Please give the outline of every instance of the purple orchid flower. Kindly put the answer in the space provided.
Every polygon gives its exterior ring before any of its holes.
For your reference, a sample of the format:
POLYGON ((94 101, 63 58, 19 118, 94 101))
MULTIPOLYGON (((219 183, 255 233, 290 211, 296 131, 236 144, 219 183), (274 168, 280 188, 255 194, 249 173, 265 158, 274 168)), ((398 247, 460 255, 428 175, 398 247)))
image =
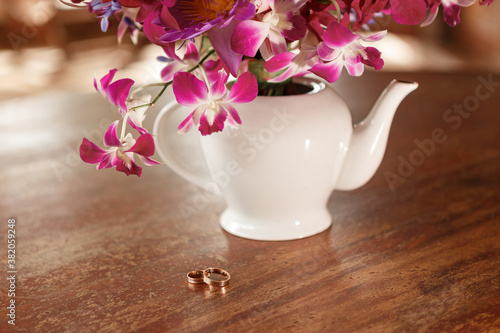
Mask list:
POLYGON ((254 75, 248 72, 241 74, 231 89, 229 93, 225 85, 228 79, 228 74, 223 70, 219 70, 217 78, 209 88, 206 83, 200 80, 193 74, 186 72, 177 73, 174 77, 173 86, 173 90, 178 103, 186 106, 195 107, 194 111, 179 125, 178 129, 179 133, 184 133, 188 131, 195 125, 199 125, 199 130, 203 136, 216 132, 222 131, 226 122, 231 126, 236 126, 241 124, 241 120, 236 110, 230 103, 247 103, 251 101, 256 97, 258 92, 257 81, 254 75))
POLYGON ((98 13, 100 20, 101 18, 100 24, 102 32, 106 32, 109 26, 109 17, 116 12, 121 11, 122 7, 116 0, 108 1, 97 0, 93 0, 90 5, 92 12, 98 13))
POLYGON ((171 0, 168 7, 164 6, 170 15, 171 19, 167 21, 163 19, 162 12, 154 17, 151 17, 149 22, 145 23, 145 31, 155 42, 164 44, 174 42, 178 40, 190 40, 206 32, 212 46, 233 76, 237 76, 240 64, 242 59, 242 55, 232 50, 228 42, 235 28, 237 21, 243 21, 252 18, 255 14, 255 6, 248 0, 232 0, 230 1, 216 0, 208 2, 201 0, 177 0, 173 5, 171 0), (159 31, 158 26, 163 29, 162 36, 158 38, 159 31), (175 25, 171 24, 175 21, 175 25))
POLYGON ((334 82, 339 78, 344 65, 351 76, 360 76, 364 70, 364 65, 372 66, 377 70, 381 69, 384 63, 380 56, 380 52, 375 48, 362 46, 359 40, 373 42, 381 39, 387 34, 386 30, 378 32, 367 37, 363 37, 350 31, 349 29, 337 22, 333 21, 328 25, 323 37, 323 41, 318 44, 318 55, 323 62, 316 64, 309 70, 330 82, 334 82))
POLYGON ((140 177, 142 173, 142 168, 135 163, 134 158, 134 153, 138 156, 142 163, 149 166, 160 164, 151 158, 155 151, 153 138, 150 133, 141 134, 137 140, 133 139, 130 133, 125 136, 121 139, 119 139, 116 132, 119 121, 115 121, 110 126, 106 132, 104 138, 104 144, 110 148, 106 150, 102 149, 98 146, 84 138, 80 147, 80 157, 84 162, 97 165, 97 170, 115 167, 117 171, 124 172, 127 176, 133 174, 140 177))

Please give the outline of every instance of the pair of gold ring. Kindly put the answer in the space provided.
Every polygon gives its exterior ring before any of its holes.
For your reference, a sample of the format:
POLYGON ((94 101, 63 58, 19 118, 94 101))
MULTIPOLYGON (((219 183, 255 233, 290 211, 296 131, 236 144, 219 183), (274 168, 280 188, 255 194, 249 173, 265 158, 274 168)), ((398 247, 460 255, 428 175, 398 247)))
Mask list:
POLYGON ((215 286, 220 287, 226 286, 229 282, 230 278, 230 274, 226 271, 222 269, 218 268, 208 268, 204 270, 195 270, 187 273, 187 279, 188 283, 195 284, 207 284, 211 286, 215 286))

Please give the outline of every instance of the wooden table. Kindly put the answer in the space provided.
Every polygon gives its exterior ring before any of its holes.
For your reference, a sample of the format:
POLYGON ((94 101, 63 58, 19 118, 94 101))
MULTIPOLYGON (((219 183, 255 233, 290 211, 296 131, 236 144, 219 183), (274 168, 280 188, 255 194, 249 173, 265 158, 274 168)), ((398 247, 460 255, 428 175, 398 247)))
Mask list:
POLYGON ((336 85, 354 111, 354 120, 360 120, 392 77, 419 81, 421 87, 404 101, 396 115, 384 161, 373 179, 358 191, 333 193, 329 202, 334 226, 321 234, 298 241, 262 242, 242 239, 223 232, 217 222, 224 205, 223 201, 190 185, 163 166, 145 169, 141 179, 109 170, 97 172, 93 166, 81 162, 75 152, 84 134, 98 138, 115 117, 108 105, 98 94, 80 95, 58 92, 0 103, 0 198, 1 226, 0 331, 39 332, 409 332, 500 332, 500 75, 487 73, 367 73, 361 78, 344 78, 336 85), (9 287, 6 249, 9 217, 16 220, 15 327, 8 324, 9 287), (233 275, 229 286, 224 289, 190 285, 186 281, 186 272, 211 266, 224 268, 233 275), (416 142, 434 142, 425 152, 416 142), (204 199, 192 209, 194 197, 204 199), (484 86, 485 79, 497 83, 484 86), (436 143, 435 130, 441 133, 436 143))

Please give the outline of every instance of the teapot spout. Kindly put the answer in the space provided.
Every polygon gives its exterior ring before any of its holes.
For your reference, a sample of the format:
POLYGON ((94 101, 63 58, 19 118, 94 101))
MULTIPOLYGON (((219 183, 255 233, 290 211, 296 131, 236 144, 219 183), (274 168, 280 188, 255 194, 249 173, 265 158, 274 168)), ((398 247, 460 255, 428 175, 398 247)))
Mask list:
POLYGON ((353 133, 349 144, 347 148, 347 152, 337 184, 336 189, 341 190, 354 190, 366 184, 372 177, 379 167, 385 152, 388 136, 394 115, 399 105, 404 98, 418 87, 418 83, 414 82, 397 80, 392 80, 381 95, 366 118, 359 123, 354 125, 353 133))

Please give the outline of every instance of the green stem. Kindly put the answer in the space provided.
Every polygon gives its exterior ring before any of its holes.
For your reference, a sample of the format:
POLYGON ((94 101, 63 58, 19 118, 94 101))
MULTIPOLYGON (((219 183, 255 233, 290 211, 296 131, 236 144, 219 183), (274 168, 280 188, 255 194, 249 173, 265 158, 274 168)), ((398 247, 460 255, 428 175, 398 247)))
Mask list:
POLYGON ((340 24, 341 21, 341 12, 340 7, 337 1, 335 0, 331 0, 336 9, 337 13, 337 19, 340 24))
POLYGON ((171 84, 172 84, 172 81, 169 81, 168 83, 164 85, 162 89, 152 102, 150 103, 152 107, 153 105, 154 107, 154 105, 162 95, 165 91, 167 87, 171 84))

